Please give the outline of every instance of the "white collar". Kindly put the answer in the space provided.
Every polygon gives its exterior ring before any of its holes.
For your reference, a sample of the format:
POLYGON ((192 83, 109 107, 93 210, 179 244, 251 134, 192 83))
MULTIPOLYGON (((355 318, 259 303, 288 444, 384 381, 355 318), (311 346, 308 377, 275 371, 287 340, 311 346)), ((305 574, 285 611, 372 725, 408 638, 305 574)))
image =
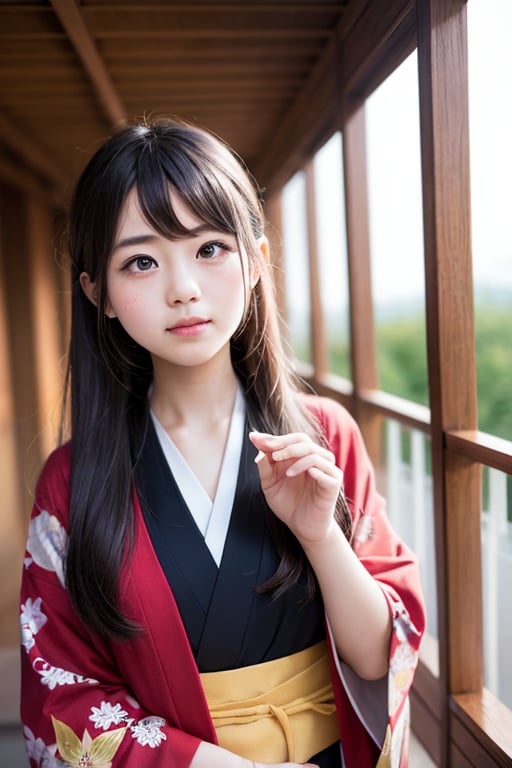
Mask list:
POLYGON ((162 449, 178 487, 216 563, 220 565, 230 520, 238 478, 238 471, 245 430, 245 402, 240 388, 238 386, 234 402, 230 425, 217 488, 213 502, 176 446, 151 409, 150 414, 162 449))

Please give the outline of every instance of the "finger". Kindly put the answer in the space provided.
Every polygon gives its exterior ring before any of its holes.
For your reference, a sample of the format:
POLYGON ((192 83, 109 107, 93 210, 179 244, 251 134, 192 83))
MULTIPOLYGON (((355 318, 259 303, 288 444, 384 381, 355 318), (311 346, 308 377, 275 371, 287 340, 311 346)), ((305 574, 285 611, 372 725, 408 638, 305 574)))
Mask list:
POLYGON ((315 455, 323 458, 332 464, 335 464, 335 458, 332 452, 312 442, 299 442, 288 445, 287 447, 276 450, 272 450, 271 456, 274 461, 283 461, 298 458, 309 455, 315 455))
POLYGON ((272 435, 255 431, 251 431, 248 436, 255 446, 265 451, 272 450, 277 450, 298 442, 308 442, 313 444, 312 438, 304 433, 292 433, 285 435, 272 435))
POLYGON ((263 487, 270 485, 273 480, 272 459, 266 454, 260 450, 254 460, 257 466, 262 486, 263 487))
POLYGON ((318 492, 321 496, 325 493, 325 498, 329 497, 334 493, 337 497, 340 487, 340 483, 333 477, 326 474, 316 467, 311 467, 306 472, 307 476, 317 483, 317 488, 318 492))
POLYGON ((313 442, 309 436, 303 433, 293 433, 281 436, 268 435, 263 433, 251 432, 249 436, 254 445, 269 456, 273 461, 284 461, 296 458, 312 453, 316 453, 322 456, 332 463, 335 464, 335 458, 333 453, 327 449, 313 442))
POLYGON ((288 477, 293 477, 303 473, 313 468, 317 469, 327 476, 335 480, 340 486, 343 479, 343 473, 339 468, 328 459, 317 454, 307 454, 291 464, 287 469, 285 473, 288 477))

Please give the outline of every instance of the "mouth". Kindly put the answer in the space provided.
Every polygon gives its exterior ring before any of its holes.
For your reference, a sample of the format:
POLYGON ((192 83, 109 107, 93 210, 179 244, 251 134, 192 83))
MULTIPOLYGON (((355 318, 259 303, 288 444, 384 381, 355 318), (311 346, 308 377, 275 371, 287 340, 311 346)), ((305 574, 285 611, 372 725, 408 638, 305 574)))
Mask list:
POLYGON ((205 330, 211 321, 197 317, 191 317, 187 318, 180 319, 175 325, 167 329, 171 334, 182 336, 192 336, 200 334, 205 330))

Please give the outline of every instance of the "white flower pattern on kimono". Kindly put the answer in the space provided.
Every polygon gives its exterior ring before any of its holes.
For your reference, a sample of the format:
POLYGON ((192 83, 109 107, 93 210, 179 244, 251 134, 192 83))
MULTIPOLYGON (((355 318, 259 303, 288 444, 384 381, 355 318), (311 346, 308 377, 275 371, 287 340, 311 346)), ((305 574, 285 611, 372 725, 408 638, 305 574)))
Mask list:
POLYGON ((24 725, 24 735, 26 746, 27 754, 29 758, 34 760, 39 765, 42 757, 47 748, 45 744, 41 738, 36 738, 31 729, 24 725))
POLYGON ((24 735, 28 757, 32 760, 41 768, 65 768, 66 764, 56 757, 57 745, 46 745, 41 737, 36 738, 30 728, 24 725, 24 735))
POLYGON ((121 704, 117 703, 113 706, 110 702, 102 701, 99 708, 93 706, 91 709, 92 714, 88 718, 93 722, 96 728, 100 729, 107 730, 113 725, 118 725, 123 722, 127 722, 128 716, 128 712, 121 708, 121 704))
POLYGON ((356 523, 352 535, 352 539, 355 544, 361 545, 369 541, 374 536, 374 522, 371 514, 362 513, 356 523))
POLYGON ((153 748, 159 746, 161 742, 166 740, 167 736, 161 729, 165 724, 165 720, 159 717, 154 716, 150 716, 139 721, 131 727, 132 736, 142 747, 147 745, 153 748))
POLYGON ((389 679, 389 709, 391 717, 398 710, 411 684, 419 658, 419 651, 415 646, 418 642, 410 642, 413 636, 417 637, 418 633, 409 616, 403 607, 399 607, 394 616, 393 626, 398 643, 394 649, 390 658, 389 679))
POLYGON ((67 549, 67 533, 56 517, 43 509, 38 516, 33 517, 30 523, 26 548, 33 561, 39 566, 49 571, 55 572, 61 584, 65 587, 64 564, 64 559, 67 549))
POLYGON ((410 616, 402 605, 399 606, 395 611, 393 622, 393 628, 400 642, 409 642, 409 637, 414 636, 419 637, 418 631, 412 622, 410 616))
POLYGON ((33 662, 32 666, 35 672, 40 675, 42 684, 48 686, 49 690, 53 690, 59 685, 71 685, 84 683, 91 684, 98 684, 97 680, 85 677, 77 673, 71 672, 58 667, 54 667, 41 657, 37 657, 33 662))
POLYGON ((42 601, 41 597, 37 597, 33 602, 32 598, 28 598, 25 603, 21 605, 20 625, 21 627, 21 641, 27 653, 35 644, 34 637, 41 628, 47 622, 47 617, 41 609, 42 601))

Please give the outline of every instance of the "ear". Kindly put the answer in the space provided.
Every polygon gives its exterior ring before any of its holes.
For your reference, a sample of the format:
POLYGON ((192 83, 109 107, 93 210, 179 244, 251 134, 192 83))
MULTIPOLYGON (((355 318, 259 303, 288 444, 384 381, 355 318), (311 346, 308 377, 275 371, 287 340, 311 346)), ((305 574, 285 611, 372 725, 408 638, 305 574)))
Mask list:
MULTIPOLYGON (((267 237, 263 235, 259 239, 257 245, 260 254, 264 262, 268 265, 270 261, 270 256, 269 245, 267 237)), ((255 287, 258 282, 260 278, 260 271, 258 267, 255 263, 252 263, 251 266, 250 284, 251 290, 255 287)))
MULTIPOLYGON (((89 274, 83 271, 80 276, 80 284, 82 289, 89 300, 97 307, 98 305, 98 294, 96 282, 91 281, 89 274)), ((105 313, 108 317, 113 318, 116 316, 109 301, 108 301, 105 309, 105 313)))
POLYGON ((261 255, 266 264, 270 264, 270 251, 268 239, 264 234, 258 239, 258 247, 261 255))

